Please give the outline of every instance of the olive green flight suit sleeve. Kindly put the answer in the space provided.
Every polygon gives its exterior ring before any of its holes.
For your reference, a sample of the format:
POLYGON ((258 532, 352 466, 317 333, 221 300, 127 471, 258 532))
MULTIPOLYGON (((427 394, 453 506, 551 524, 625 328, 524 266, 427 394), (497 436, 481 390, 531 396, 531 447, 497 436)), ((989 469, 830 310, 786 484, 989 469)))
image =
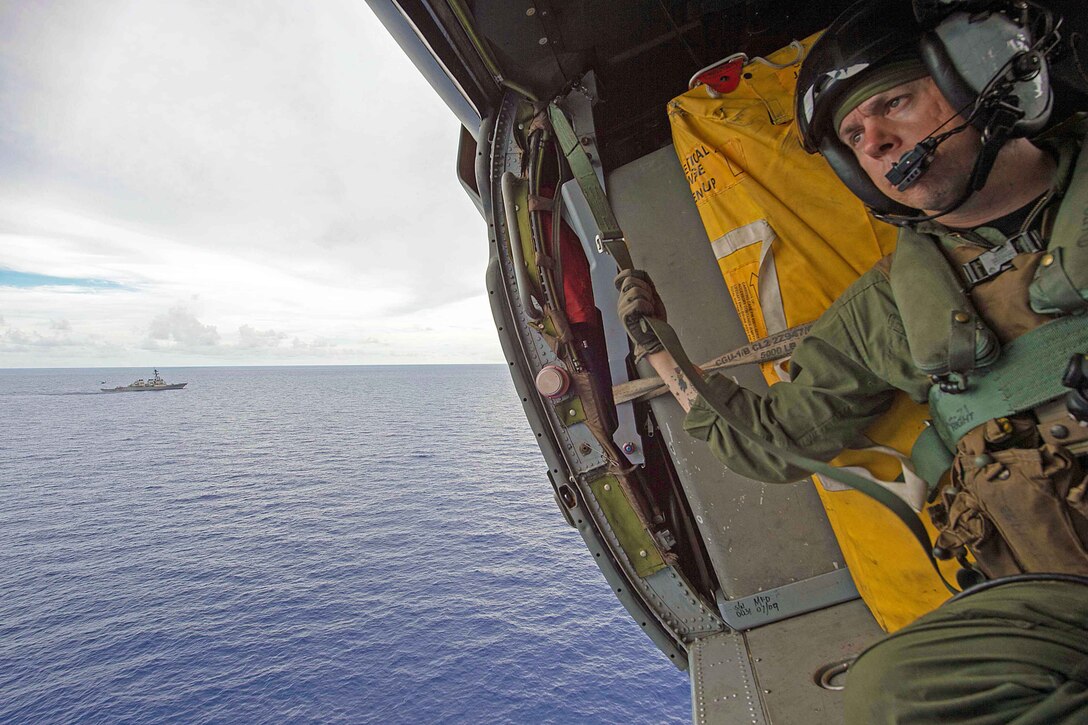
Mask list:
POLYGON ((852 664, 846 677, 845 722, 878 725, 901 723, 958 723, 962 725, 1083 725, 1088 722, 1088 587, 1088 579, 1068 577, 1064 580, 994 580, 950 601, 869 648, 852 664))
POLYGON ((902 325, 887 280, 881 270, 875 268, 860 278, 824 313, 793 354, 790 365, 792 382, 775 383, 763 397, 720 375, 711 375, 708 381, 730 412, 729 424, 722 420, 702 397, 696 399, 683 425, 692 436, 707 441, 716 456, 730 469, 749 478, 775 483, 795 481, 809 475, 808 471, 790 465, 769 450, 738 437, 730 426, 741 426, 780 449, 786 448, 804 456, 827 461, 859 439, 863 431, 891 406, 896 389, 904 389, 918 402, 925 401, 929 383, 913 366, 902 325))

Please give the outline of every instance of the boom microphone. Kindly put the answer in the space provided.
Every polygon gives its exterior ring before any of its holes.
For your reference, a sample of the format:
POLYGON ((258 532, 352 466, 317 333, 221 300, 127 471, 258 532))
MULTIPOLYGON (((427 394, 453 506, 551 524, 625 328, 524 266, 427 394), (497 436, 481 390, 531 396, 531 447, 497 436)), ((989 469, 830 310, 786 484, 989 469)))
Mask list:
POLYGON ((887 181, 896 186, 898 191, 903 192, 916 182, 928 169, 935 153, 936 148, 943 139, 937 139, 931 136, 919 142, 911 151, 904 154, 892 167, 886 175, 887 181))

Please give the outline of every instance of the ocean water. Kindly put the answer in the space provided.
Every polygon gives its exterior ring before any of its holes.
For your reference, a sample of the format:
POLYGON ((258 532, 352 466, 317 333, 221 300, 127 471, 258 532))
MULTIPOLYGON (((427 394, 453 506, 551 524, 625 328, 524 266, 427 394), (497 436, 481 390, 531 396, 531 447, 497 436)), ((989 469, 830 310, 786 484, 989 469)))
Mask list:
POLYGON ((544 466, 503 366, 164 368, 167 380, 190 383, 184 391, 112 395, 97 393, 100 381, 119 386, 151 372, 143 369, 0 370, 0 723, 686 723, 690 717, 689 681, 646 638, 617 602, 575 531, 566 525, 554 502, 544 466))

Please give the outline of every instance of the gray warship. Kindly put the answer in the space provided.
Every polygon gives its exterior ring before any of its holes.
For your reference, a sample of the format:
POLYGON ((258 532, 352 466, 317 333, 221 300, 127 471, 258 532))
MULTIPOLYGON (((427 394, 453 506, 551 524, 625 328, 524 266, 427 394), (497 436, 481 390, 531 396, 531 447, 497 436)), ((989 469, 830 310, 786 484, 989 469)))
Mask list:
POLYGON ((167 383, 160 375, 158 370, 154 369, 154 378, 145 379, 139 379, 127 386, 120 386, 112 388, 101 388, 101 392, 111 393, 153 391, 175 390, 184 388, 188 383, 167 383))

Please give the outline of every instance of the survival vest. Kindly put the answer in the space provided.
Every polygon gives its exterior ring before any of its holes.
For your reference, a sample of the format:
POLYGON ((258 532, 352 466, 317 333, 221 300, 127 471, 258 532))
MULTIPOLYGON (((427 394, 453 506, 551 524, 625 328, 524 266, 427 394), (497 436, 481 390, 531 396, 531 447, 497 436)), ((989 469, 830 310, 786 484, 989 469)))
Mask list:
POLYGON ((1020 234, 1008 238, 990 226, 957 233, 932 224, 902 231, 889 279, 902 318, 914 364, 935 379, 928 396, 933 428, 947 450, 956 452, 950 480, 929 512, 940 531, 935 551, 954 557, 969 549, 978 567, 988 578, 1039 572, 1088 575, 1088 480, 1074 456, 1088 450, 1088 431, 1068 420, 1062 376, 1073 353, 1088 353, 1088 153, 1083 149, 1084 122, 1071 123, 1076 138, 1060 138, 1070 127, 1059 127, 1059 162, 1053 186, 1034 208, 1020 234), (974 237, 977 247, 955 239, 965 235, 974 237), (1036 232, 1034 221, 1041 215, 1043 222, 1036 232))
MULTIPOLYGON (((930 408, 937 431, 951 450, 967 432, 983 423, 1033 409, 1066 393, 1060 376, 1073 352, 1088 352, 1088 231, 1088 154, 1081 151, 1079 142, 1088 126, 1087 120, 1079 118, 1050 134, 1064 142, 1055 183, 1048 195, 1061 198, 1049 235, 1036 246, 1021 247, 1018 237, 1008 239, 990 227, 977 232, 994 247, 958 270, 953 269, 934 234, 903 228, 891 267, 890 284, 903 321, 915 367, 939 381, 929 392, 930 408), (1020 255, 1040 256, 1026 293, 1031 312, 1029 320, 1011 319, 999 309, 988 311, 996 330, 980 315, 964 286, 971 274, 995 278, 1020 255), (1002 348, 1000 336, 1015 337, 1002 348), (1076 139, 1062 138, 1073 133, 1076 139)), ((1023 287, 1012 294, 1025 294, 1023 287)))

